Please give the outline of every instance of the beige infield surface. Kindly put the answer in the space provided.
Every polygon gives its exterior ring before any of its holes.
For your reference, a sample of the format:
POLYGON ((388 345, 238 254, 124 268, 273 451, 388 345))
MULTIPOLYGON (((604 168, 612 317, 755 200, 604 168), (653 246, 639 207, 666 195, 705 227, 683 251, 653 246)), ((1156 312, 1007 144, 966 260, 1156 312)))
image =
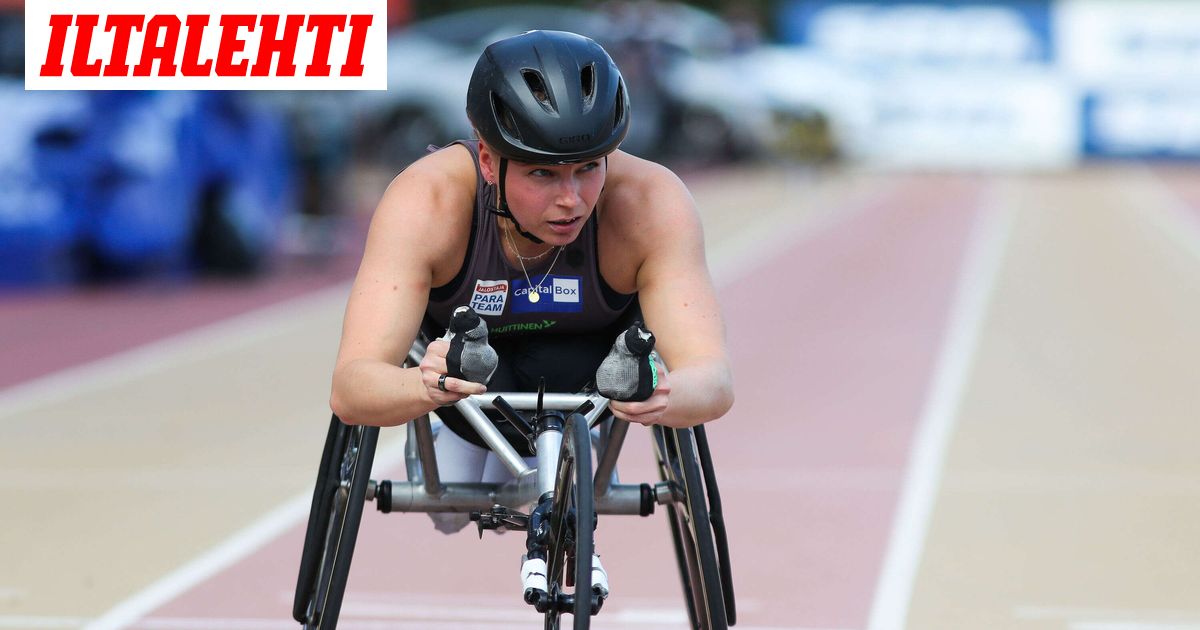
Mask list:
POLYGON ((1001 184, 1003 206, 1017 210, 946 459, 912 604, 911 628, 1067 628, 1096 630, 1200 628, 1200 342, 1200 212, 1185 216, 1172 211, 1173 200, 1145 172, 1108 168, 1060 177, 1004 180, 1001 184))
MULTIPOLYGON (((944 423, 922 434, 913 466, 928 468, 906 491, 910 519, 879 582, 891 603, 876 603, 871 628, 1147 630, 1200 629, 1200 241, 1200 210, 1188 213, 1154 173, 1139 166, 1112 166, 1059 174, 987 176, 990 208, 998 227, 994 281, 978 287, 979 327, 964 334, 961 367, 951 380, 944 423)), ((274 510, 305 511, 324 434, 329 380, 347 287, 341 286, 0 391, 0 629, 83 628, 274 510)), ((861 201, 922 178, 852 171, 785 171, 758 168, 707 174, 689 183, 704 215, 713 273, 719 283, 736 281, 740 269, 838 218, 861 201)), ((383 433, 391 449, 403 432, 383 433)))

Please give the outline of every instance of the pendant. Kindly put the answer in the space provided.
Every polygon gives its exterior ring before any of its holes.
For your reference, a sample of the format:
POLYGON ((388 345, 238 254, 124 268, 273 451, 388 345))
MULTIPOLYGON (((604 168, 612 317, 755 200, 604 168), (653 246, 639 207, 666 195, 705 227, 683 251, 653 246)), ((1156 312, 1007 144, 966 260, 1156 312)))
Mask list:
POLYGON ((536 291, 536 289, 531 289, 528 294, 528 298, 531 303, 535 303, 539 302, 540 298, 539 294, 536 291))

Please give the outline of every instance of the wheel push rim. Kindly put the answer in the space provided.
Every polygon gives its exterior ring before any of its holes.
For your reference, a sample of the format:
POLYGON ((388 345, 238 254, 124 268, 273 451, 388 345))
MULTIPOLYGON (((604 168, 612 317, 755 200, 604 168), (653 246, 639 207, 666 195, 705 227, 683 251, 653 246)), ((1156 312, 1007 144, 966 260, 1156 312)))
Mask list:
MULTIPOLYGON (((307 572, 312 575, 312 582, 298 586, 297 609, 300 605, 299 594, 302 587, 308 595, 307 600, 303 602, 302 621, 306 630, 335 630, 344 593, 365 501, 366 488, 378 434, 377 427, 345 426, 338 436, 334 436, 335 448, 327 467, 323 466, 324 474, 321 501, 317 517, 325 517, 324 529, 320 534, 321 546, 311 554, 319 553, 314 566, 302 567, 301 578, 307 572)), ((318 539, 314 537, 305 541, 305 553, 310 554, 310 547, 318 539)))
POLYGON ((668 519, 680 571, 681 583, 692 627, 702 630, 723 630, 728 627, 728 621, 719 555, 714 539, 712 526, 708 512, 703 478, 691 429, 663 429, 656 427, 655 438, 658 451, 660 475, 663 480, 684 491, 684 501, 668 506, 668 519))

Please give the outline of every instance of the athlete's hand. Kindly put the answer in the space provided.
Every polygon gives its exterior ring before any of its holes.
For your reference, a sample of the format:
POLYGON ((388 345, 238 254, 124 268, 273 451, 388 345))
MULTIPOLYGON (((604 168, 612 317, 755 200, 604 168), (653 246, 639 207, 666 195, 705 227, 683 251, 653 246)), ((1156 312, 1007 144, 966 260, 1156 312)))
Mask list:
POLYGON ((611 401, 609 407, 615 417, 630 422, 650 426, 660 422, 668 406, 671 388, 667 372, 663 365, 662 361, 655 361, 656 368, 658 375, 657 385, 650 397, 644 401, 632 402, 611 401))
POLYGON ((487 389, 484 385, 465 380, 447 376, 448 369, 446 357, 450 347, 449 341, 438 339, 429 344, 419 367, 421 379, 426 397, 432 402, 440 406, 452 404, 470 395, 486 393, 487 389), (444 377, 444 390, 439 387, 439 381, 444 377))

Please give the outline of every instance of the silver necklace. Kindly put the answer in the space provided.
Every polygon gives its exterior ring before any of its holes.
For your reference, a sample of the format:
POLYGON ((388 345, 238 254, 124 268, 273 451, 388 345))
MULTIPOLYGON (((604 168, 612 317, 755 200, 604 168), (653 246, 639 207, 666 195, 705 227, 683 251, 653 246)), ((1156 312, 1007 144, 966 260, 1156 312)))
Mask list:
POLYGON ((540 299, 540 288, 554 267, 564 246, 553 248, 558 250, 549 267, 542 277, 538 284, 534 286, 528 274, 524 261, 539 258, 549 253, 549 249, 537 256, 531 258, 527 258, 520 256, 516 249, 515 244, 509 232, 505 229, 505 234, 514 253, 518 259, 519 264, 527 281, 528 291, 527 295, 528 299, 531 303, 537 303, 540 299))
POLYGON ((507 229, 503 229, 511 250, 519 261, 533 261, 538 260, 546 256, 554 247, 549 248, 543 252, 534 256, 528 257, 521 256, 516 247, 514 239, 511 236, 511 232, 507 229))

